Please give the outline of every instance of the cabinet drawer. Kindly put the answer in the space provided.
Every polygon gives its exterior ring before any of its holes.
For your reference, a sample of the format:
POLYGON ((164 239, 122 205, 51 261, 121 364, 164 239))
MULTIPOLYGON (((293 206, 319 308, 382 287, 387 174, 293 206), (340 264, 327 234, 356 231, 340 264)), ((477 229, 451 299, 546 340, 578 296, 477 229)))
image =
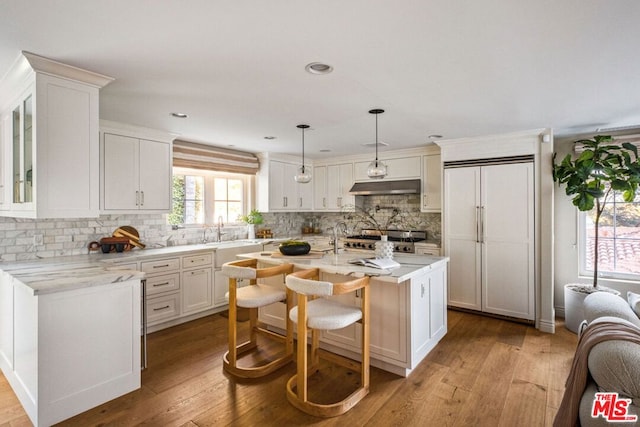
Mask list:
POLYGON ((159 273, 172 271, 176 271, 180 269, 180 258, 170 258, 166 259, 154 261, 145 261, 141 262, 141 270, 146 273, 159 273))
POLYGON ((180 290, 180 274, 176 272, 176 273, 154 276, 147 277, 147 295, 152 295, 164 292, 180 290))
POLYGON ((182 258, 182 268, 185 269, 195 267, 204 266, 208 266, 212 264, 212 253, 206 253, 202 254, 190 256, 186 256, 182 258))
POLYGON ((178 293, 170 295, 147 299, 147 320, 149 326, 160 321, 166 320, 179 317, 180 313, 180 296, 178 293))

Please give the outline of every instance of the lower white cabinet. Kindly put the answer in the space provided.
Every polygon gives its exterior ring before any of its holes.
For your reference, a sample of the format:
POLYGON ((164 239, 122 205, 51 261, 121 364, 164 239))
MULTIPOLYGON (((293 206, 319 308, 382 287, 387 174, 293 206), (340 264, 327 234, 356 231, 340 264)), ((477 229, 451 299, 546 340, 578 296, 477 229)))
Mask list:
POLYGON ((178 318, 181 314, 180 309, 180 293, 173 293, 166 295, 160 296, 153 298, 147 298, 147 324, 150 326, 172 319, 178 318))
POLYGON ((182 273, 183 290, 182 295, 182 313, 187 314, 202 311, 213 307, 213 295, 212 272, 212 267, 187 271, 182 273))
POLYGON ((0 367, 33 424, 37 426, 49 426, 139 388, 141 384, 141 344, 140 335, 141 313, 141 293, 140 280, 135 280, 39 295, 5 272, 0 277, 0 367))

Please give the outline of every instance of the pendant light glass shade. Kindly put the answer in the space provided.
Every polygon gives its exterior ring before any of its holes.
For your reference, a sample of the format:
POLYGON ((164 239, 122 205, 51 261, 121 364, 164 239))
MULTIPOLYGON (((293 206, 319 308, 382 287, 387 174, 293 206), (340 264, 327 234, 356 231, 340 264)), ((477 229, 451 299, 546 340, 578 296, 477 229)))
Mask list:
POLYGON ((378 114, 384 113, 384 110, 380 109, 373 109, 368 112, 371 114, 375 114, 376 119, 375 136, 375 141, 376 155, 375 160, 370 163, 367 169, 367 174, 369 178, 375 179, 379 179, 384 178, 387 174, 387 165, 382 161, 378 159, 378 144, 379 146, 378 137, 378 114))
POLYGON ((297 174, 294 176, 294 180, 299 183, 309 183, 312 177, 310 168, 305 166, 304 159, 304 133, 305 129, 309 128, 309 125, 301 124, 296 126, 302 130, 302 163, 298 170, 297 174))

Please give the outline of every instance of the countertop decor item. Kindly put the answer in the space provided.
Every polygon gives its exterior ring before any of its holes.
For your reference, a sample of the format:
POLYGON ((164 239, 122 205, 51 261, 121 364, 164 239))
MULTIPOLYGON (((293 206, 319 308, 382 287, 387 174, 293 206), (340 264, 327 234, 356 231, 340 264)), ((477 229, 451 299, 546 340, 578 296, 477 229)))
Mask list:
POLYGON ((284 255, 304 255, 308 254, 311 248, 310 244, 305 241, 289 240, 282 242, 279 246, 279 251, 284 255))

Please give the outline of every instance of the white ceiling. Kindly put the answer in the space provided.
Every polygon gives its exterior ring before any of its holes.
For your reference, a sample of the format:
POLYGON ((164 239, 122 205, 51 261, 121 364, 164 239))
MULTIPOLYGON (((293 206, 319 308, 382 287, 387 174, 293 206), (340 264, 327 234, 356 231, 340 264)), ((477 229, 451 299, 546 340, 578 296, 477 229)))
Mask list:
POLYGON ((390 145, 381 151, 425 145, 431 133, 456 138, 551 127, 557 135, 594 131, 599 128, 640 125, 640 2, 636 0, 491 0, 462 1, 436 0, 127 0, 0 0, 0 75, 4 74, 22 50, 116 78, 101 91, 100 118, 177 132, 184 139, 258 152, 265 151, 300 154, 300 122, 312 125, 305 138, 307 156, 316 158, 374 151, 361 145, 375 140, 375 118, 367 112, 373 107, 387 110, 379 119, 379 138, 390 145), (323 61, 335 67, 331 74, 319 76, 304 72, 306 63, 323 61), (170 112, 187 112, 188 119, 172 118, 170 112), (277 136, 272 142, 264 136, 277 136))

